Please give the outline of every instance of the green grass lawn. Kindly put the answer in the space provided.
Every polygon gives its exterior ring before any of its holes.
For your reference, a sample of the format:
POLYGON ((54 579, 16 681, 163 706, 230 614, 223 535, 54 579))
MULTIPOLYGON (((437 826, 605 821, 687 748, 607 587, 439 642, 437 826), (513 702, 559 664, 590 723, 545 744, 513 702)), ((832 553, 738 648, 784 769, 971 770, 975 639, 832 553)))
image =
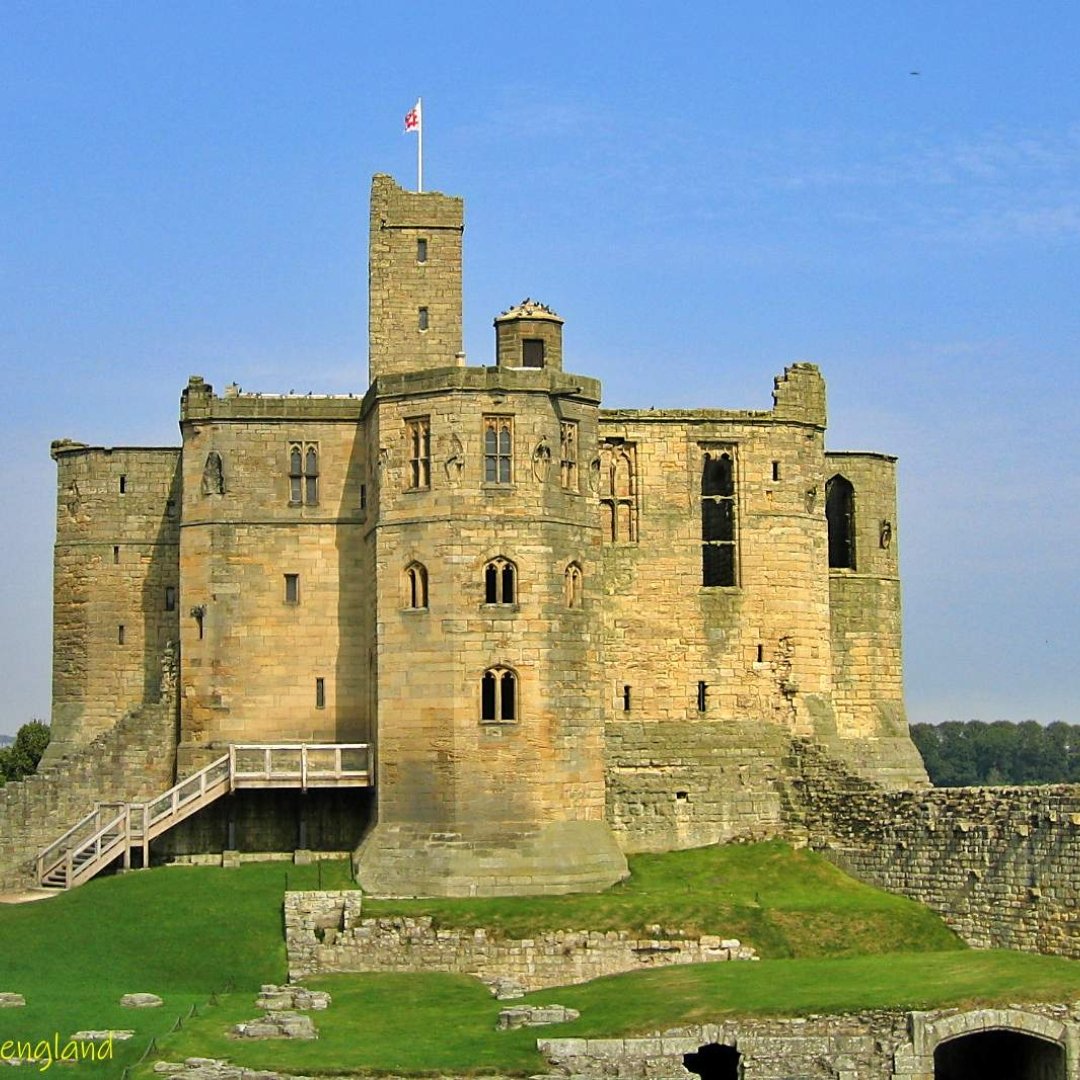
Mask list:
MULTIPOLYGON (((74 1066, 75 1073, 116 1077, 156 1039, 160 1046, 150 1059, 203 1055, 231 1057, 248 1065, 308 1072, 427 1071, 531 1073, 543 1068, 535 1049, 536 1031, 495 1032, 499 1004, 476 979, 442 974, 337 976, 310 982, 334 994, 332 1009, 314 1015, 321 1036, 315 1043, 242 1043, 225 1038, 231 1024, 257 1016, 254 999, 260 984, 286 978, 281 902, 284 889, 349 888, 345 863, 306 867, 262 862, 233 869, 175 867, 104 878, 51 900, 0 909, 0 989, 24 993, 27 1008, 0 1011, 0 1039, 37 1040, 89 1028, 133 1028, 137 1034, 110 1062, 74 1066), (161 1010, 126 1010, 117 1004, 122 993, 152 991, 166 999, 161 1010)), ((777 843, 632 857, 633 879, 602 895, 492 900, 366 902, 367 913, 424 912, 447 925, 488 925, 514 935, 550 928, 643 930, 652 926, 741 937, 767 960, 658 969, 530 995, 528 1002, 560 1002, 582 1010, 581 1019, 550 1034, 614 1034, 643 1031, 741 1012, 799 1013, 979 1001, 1072 1000, 1080 996, 1080 964, 1054 958, 966 950, 932 912, 855 882, 812 854, 777 843)))
POLYGON ((330 991, 334 1001, 327 1011, 312 1014, 320 1033, 317 1042, 237 1042, 224 1035, 230 1025, 257 1016, 249 995, 232 994, 162 1044, 162 1056, 173 1061, 195 1053, 222 1057, 247 1067, 314 1073, 415 1072, 532 1074, 545 1070, 544 1061, 535 1048, 536 1037, 600 1037, 643 1033, 695 1022, 714 1022, 737 1015, 800 1015, 884 1008, 927 1008, 945 1005, 1006 1003, 1022 999, 1065 1002, 1080 994, 1080 964, 1063 959, 1000 951, 952 952, 844 958, 694 965, 648 970, 530 994, 521 1002, 496 1002, 478 980, 442 973, 345 975, 309 980, 309 986, 330 991), (507 1004, 558 1003, 580 1010, 579 1020, 543 1029, 495 1030, 499 1010, 507 1004))
POLYGON ((778 842, 705 848, 630 857, 631 878, 602 894, 488 899, 365 900, 364 911, 370 915, 431 915, 440 926, 494 927, 513 937, 527 936, 544 929, 628 930, 652 937, 647 927, 658 925, 670 932, 710 933, 737 938, 755 947, 764 958, 846 956, 895 951, 945 950, 964 947, 938 917, 921 905, 853 880, 816 854, 778 842))

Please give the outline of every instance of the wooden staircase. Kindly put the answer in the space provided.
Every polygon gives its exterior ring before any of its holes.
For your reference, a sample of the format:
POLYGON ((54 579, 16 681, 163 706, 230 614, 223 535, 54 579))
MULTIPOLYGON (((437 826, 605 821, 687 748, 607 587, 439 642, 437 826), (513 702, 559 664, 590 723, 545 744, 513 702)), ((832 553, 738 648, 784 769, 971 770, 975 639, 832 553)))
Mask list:
POLYGON ((153 799, 137 803, 102 803, 37 856, 37 879, 43 887, 66 889, 81 885, 120 858, 130 868, 132 850, 141 849, 143 867, 149 865, 149 842, 226 794, 241 788, 288 788, 365 787, 371 785, 370 748, 368 744, 247 744, 230 746, 228 752, 153 799))

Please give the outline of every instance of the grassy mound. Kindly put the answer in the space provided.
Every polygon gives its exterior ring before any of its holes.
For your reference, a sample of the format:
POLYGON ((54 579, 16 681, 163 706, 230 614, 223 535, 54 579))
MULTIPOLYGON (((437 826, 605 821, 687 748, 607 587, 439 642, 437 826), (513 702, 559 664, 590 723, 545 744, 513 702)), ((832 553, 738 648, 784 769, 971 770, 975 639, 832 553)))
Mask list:
POLYGON ((716 933, 752 944, 763 958, 849 956, 898 951, 938 951, 965 947, 938 917, 920 904, 857 882, 814 853, 777 842, 714 847, 630 857, 631 878, 602 894, 459 900, 365 900, 366 915, 431 915, 439 926, 492 927, 511 937, 527 937, 541 930, 575 929, 622 930, 653 936, 647 928, 659 926, 670 935, 680 931, 687 934, 716 933))

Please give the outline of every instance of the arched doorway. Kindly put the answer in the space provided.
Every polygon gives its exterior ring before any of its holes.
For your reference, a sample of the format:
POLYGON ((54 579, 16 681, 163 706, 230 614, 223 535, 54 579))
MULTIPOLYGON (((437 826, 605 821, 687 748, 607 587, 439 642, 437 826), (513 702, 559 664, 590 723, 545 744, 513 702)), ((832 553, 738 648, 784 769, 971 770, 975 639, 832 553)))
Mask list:
POLYGON ((715 1043, 700 1046, 696 1053, 686 1053, 683 1058, 684 1067, 690 1072, 698 1075, 704 1080, 739 1080, 741 1073, 739 1065, 742 1056, 734 1047, 715 1043))
POLYGON ((990 1030, 969 1033, 940 1043, 934 1051, 934 1080, 1061 1080, 1066 1080, 1066 1061, 1064 1047, 1058 1043, 1033 1035, 1011 1030, 990 1030))

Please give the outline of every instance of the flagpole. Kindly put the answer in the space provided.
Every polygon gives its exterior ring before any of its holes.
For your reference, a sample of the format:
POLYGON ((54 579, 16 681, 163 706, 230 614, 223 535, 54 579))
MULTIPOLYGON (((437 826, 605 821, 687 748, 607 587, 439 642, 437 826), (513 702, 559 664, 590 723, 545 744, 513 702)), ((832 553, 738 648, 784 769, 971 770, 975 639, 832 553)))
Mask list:
POLYGON ((418 192, 423 193, 423 121, 422 98, 418 98, 417 110, 419 119, 418 128, 418 192))

